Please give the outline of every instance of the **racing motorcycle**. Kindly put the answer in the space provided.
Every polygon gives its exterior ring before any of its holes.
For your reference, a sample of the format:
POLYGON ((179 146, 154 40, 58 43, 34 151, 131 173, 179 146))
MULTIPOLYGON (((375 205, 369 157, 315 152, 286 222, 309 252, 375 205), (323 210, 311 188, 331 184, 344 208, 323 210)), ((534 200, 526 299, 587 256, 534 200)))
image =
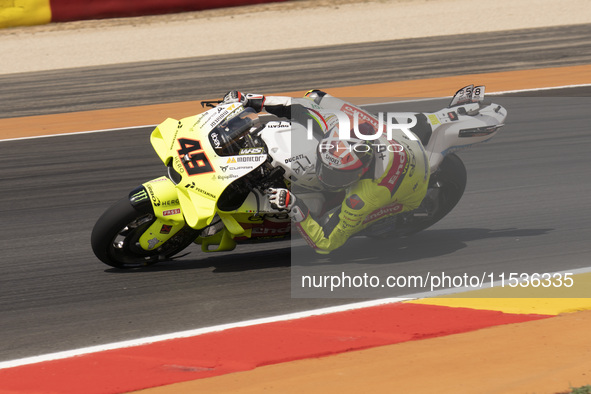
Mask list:
MULTIPOLYGON (((201 104, 210 108, 206 112, 179 120, 169 118, 155 128, 151 135, 151 143, 167 169, 167 175, 149 181, 132 190, 127 196, 106 210, 96 223, 91 236, 92 249, 97 257, 106 264, 118 268, 140 267, 171 259, 193 243, 199 244, 203 252, 231 251, 240 243, 276 241, 290 237, 291 223, 289 215, 272 207, 265 195, 267 188, 298 187, 297 195, 303 199, 313 213, 330 212, 330 201, 343 202, 323 189, 315 175, 316 148, 322 136, 297 123, 259 115, 251 108, 246 108, 239 103, 225 103, 218 101, 205 101, 201 104)), ((469 85, 459 90, 453 97, 448 107, 432 113, 395 113, 395 119, 402 123, 414 116, 418 121, 414 130, 419 135, 428 158, 431 171, 428 192, 418 209, 398 214, 401 206, 395 203, 378 209, 366 217, 361 235, 382 238, 403 237, 420 231, 436 223, 452 210, 462 196, 466 185, 467 175, 464 164, 453 152, 491 139, 502 125, 508 112, 501 105, 484 102, 484 86, 469 85)), ((328 95, 322 95, 323 105, 333 100, 340 109, 346 106, 365 120, 377 118, 358 107, 328 95)))

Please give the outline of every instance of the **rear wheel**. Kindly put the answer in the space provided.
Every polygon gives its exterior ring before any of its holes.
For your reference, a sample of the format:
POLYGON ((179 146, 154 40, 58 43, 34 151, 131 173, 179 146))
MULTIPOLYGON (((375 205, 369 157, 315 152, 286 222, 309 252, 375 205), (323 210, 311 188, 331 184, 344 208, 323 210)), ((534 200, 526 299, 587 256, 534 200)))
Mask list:
POLYGON ((112 206, 99 218, 92 231, 91 240, 92 249, 99 260, 108 265, 118 268, 133 268, 151 265, 159 261, 166 260, 183 250, 197 238, 199 231, 186 226, 160 247, 154 250, 146 251, 139 246, 139 240, 142 234, 148 229, 155 219, 153 214, 138 211, 132 206, 128 198, 124 198, 112 206))
POLYGON ((467 174, 464 164, 456 154, 449 154, 444 159, 438 169, 430 176, 428 191, 419 208, 383 219, 367 229, 365 235, 375 238, 384 239, 407 236, 421 231, 435 224, 449 213, 456 205, 462 197, 467 181, 467 174))
POLYGON ((410 235, 423 230, 435 224, 448 214, 457 204, 460 200, 464 192, 467 181, 467 171, 461 159, 456 154, 449 154, 444 159, 437 170, 431 175, 428 192, 420 207, 416 210, 397 216, 396 228, 399 235, 410 235))

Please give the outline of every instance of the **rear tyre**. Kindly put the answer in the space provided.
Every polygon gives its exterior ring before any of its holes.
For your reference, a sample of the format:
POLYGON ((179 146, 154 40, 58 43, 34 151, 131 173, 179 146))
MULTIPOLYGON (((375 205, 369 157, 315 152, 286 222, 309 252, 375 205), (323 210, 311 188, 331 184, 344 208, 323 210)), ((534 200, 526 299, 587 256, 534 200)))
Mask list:
POLYGON ((128 198, 124 198, 112 206, 99 218, 92 231, 91 240, 92 249, 97 258, 107 265, 120 269, 142 267, 154 264, 159 261, 166 260, 183 250, 197 238, 199 231, 186 226, 160 247, 154 250, 146 251, 139 246, 139 239, 144 232, 155 221, 154 214, 137 211, 131 204, 128 198))
POLYGON ((449 213, 456 205, 462 197, 467 181, 467 173, 464 165, 460 158, 453 153, 444 158, 438 169, 430 176, 428 191, 419 208, 412 211, 402 213, 382 220, 367 229, 365 235, 379 239, 389 239, 407 236, 417 233, 435 224, 449 213))
POLYGON ((396 230, 400 236, 404 236, 413 234, 423 230, 435 224, 448 214, 457 204, 463 195, 467 182, 467 172, 465 166, 460 158, 454 154, 449 154, 444 159, 437 170, 431 176, 429 183, 429 189, 437 193, 436 209, 429 215, 425 217, 415 215, 418 211, 425 208, 425 204, 428 204, 427 197, 423 202, 418 210, 413 211, 397 216, 396 230))

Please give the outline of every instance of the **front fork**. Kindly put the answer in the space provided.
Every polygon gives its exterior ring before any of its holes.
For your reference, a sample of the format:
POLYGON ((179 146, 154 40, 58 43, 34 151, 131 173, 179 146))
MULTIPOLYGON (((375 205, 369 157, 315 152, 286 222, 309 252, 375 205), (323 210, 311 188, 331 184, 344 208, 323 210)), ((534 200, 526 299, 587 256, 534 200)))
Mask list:
POLYGON ((187 224, 184 219, 175 186, 169 178, 163 176, 145 183, 132 191, 129 195, 129 199, 132 206, 140 212, 148 214, 153 214, 155 218, 154 222, 143 233, 139 239, 139 243, 142 249, 150 251, 159 248, 187 224))

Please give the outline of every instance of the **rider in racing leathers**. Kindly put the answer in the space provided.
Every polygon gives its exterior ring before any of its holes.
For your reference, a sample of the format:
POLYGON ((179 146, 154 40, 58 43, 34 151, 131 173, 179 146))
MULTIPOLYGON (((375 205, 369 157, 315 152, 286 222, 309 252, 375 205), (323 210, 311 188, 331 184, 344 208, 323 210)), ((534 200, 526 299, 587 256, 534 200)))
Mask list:
POLYGON ((318 146, 317 155, 316 174, 327 191, 345 190, 344 197, 339 207, 319 217, 312 215, 305 202, 287 189, 271 189, 267 191, 269 200, 273 206, 289 211, 298 229, 308 243, 317 253, 328 253, 340 247, 353 235, 379 219, 417 208, 425 196, 429 178, 429 165, 422 142, 426 144, 433 130, 423 114, 416 114, 417 124, 410 130, 421 139, 411 138, 401 130, 394 130, 390 141, 384 133, 377 140, 365 141, 355 137, 345 140, 338 139, 338 123, 334 111, 344 112, 351 120, 356 113, 359 119, 358 130, 364 135, 376 134, 377 120, 360 108, 315 89, 307 93, 304 98, 296 98, 247 94, 236 91, 228 92, 224 98, 225 103, 239 102, 259 112, 263 110, 280 117, 284 117, 305 125, 308 119, 313 119, 312 125, 316 131, 320 131, 324 137, 318 146))

